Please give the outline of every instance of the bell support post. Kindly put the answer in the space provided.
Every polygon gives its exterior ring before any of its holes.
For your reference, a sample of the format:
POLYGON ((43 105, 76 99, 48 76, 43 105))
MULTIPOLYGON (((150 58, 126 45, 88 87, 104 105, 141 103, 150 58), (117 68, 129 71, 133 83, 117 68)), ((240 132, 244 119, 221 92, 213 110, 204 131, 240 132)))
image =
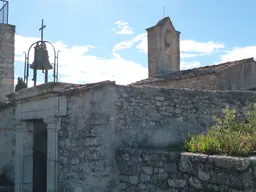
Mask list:
POLYGON ((24 81, 27 86, 27 79, 26 81, 27 77, 27 56, 26 52, 23 52, 25 57, 24 66, 24 81))
POLYGON ((44 41, 45 43, 49 43, 52 47, 54 52, 54 63, 53 72, 54 82, 56 82, 56 76, 57 78, 56 73, 56 59, 58 64, 58 55, 56 58, 56 52, 55 48, 52 43, 48 41, 44 41))
POLYGON ((57 64, 56 62, 57 67, 56 78, 57 83, 58 81, 58 71, 59 65, 58 67, 59 63, 58 64, 59 55, 60 49, 59 51, 58 49, 57 54, 57 58, 56 56, 57 64))

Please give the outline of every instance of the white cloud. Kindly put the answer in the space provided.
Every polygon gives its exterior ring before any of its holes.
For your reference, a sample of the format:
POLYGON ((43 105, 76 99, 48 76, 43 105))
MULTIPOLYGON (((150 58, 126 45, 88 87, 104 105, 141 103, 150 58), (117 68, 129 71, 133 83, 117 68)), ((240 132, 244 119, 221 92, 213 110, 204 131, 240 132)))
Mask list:
POLYGON ((183 58, 190 58, 200 56, 200 54, 186 53, 180 53, 180 57, 183 58))
MULTIPOLYGON (((24 62, 24 52, 27 52, 29 48, 32 44, 33 43, 39 40, 39 38, 29 37, 24 37, 20 35, 15 35, 15 61, 20 61, 24 62)), ((31 47, 31 52, 33 52, 32 48, 31 47)))
POLYGON ((140 42, 136 47, 139 51, 143 53, 147 53, 148 52, 148 48, 147 35, 148 34, 144 33, 139 35, 136 37, 140 37, 140 42))
POLYGON ((117 25, 118 29, 115 28, 111 30, 113 31, 117 32, 115 33, 119 35, 124 35, 133 34, 133 29, 128 26, 130 25, 126 22, 122 21, 118 20, 120 21, 116 21, 115 24, 117 25))
POLYGON ((123 41, 119 43, 118 43, 114 46, 113 50, 116 51, 123 49, 131 48, 134 44, 134 43, 141 42, 144 40, 145 36, 144 32, 143 34, 138 35, 133 38, 132 39, 127 41, 123 41))
MULTIPOLYGON (((143 67, 139 64, 133 61, 126 60, 117 53, 118 50, 130 48, 134 46, 141 52, 147 53, 147 33, 142 33, 129 40, 118 43, 113 47, 111 56, 107 58, 101 58, 89 53, 91 49, 98 49, 92 45, 78 46, 69 46, 60 41, 53 43, 56 49, 61 51, 59 61, 59 73, 60 81, 71 83, 87 83, 108 80, 115 80, 117 84, 127 84, 146 78, 148 73, 147 67, 143 67)), ((210 53, 216 50, 225 47, 221 44, 210 42, 206 42, 206 43, 189 40, 183 40, 181 49, 181 58, 190 58, 195 57, 201 54, 210 53)), ((25 62, 23 52, 28 50, 28 49, 31 44, 40 39, 32 37, 25 37, 20 35, 16 35, 15 44, 15 61, 25 62)), ((191 62, 181 61, 181 70, 200 67, 200 63, 197 61, 191 62)), ((240 54, 243 49, 243 53, 241 57, 245 58, 244 54, 250 52, 256 54, 256 48, 254 47, 244 49, 240 48, 240 54)), ((232 54, 237 56, 237 50, 234 49, 223 56, 222 60, 228 59, 229 61, 232 54)), ((53 60, 53 52, 50 46, 48 48, 51 63, 53 60)), ((30 62, 31 63, 33 59, 33 49, 31 49, 30 62)), ((117 24, 121 24, 122 22, 118 20, 117 24)), ((28 83, 32 86, 32 81, 28 83)), ((19 75, 23 74, 22 70, 19 75)))
MULTIPOLYGON (((56 51, 60 49, 59 68, 59 73, 60 81, 64 82, 73 83, 87 83, 100 81, 105 80, 115 80, 117 84, 128 84, 138 80, 143 79, 147 77, 147 68, 142 67, 141 65, 135 62, 123 59, 113 48, 113 55, 109 58, 101 58, 96 56, 89 53, 90 49, 95 48, 95 47, 91 45, 81 46, 72 46, 70 47, 64 43, 60 41, 53 43, 54 47, 55 45, 56 51)), ((15 44, 15 61, 24 62, 24 57, 23 52, 28 50, 28 47, 35 41, 39 39, 30 37, 25 37, 20 35, 16 35, 15 44)), ((48 46, 49 54, 49 58, 52 63, 53 53, 52 49, 48 46)), ((30 63, 33 61, 33 50, 31 50, 30 63)), ((23 74, 22 70, 19 75, 23 74)))
MULTIPOLYGON (((215 43, 211 41, 207 42, 199 42, 191 40, 181 40, 180 45, 181 46, 180 49, 181 53, 180 54, 181 58, 190 58, 200 56, 207 53, 211 53, 219 49, 225 48, 224 47, 224 45, 219 43, 215 43)), ((136 46, 136 47, 139 51, 140 52, 147 54, 148 50, 147 34, 146 33, 142 33, 134 37, 134 38, 129 41, 124 41, 117 44, 115 50, 130 48, 136 43, 138 43, 136 46)))
MULTIPOLYGON (((180 43, 181 58, 189 58, 199 56, 219 50, 224 48, 224 44, 220 43, 216 43, 212 41, 206 42, 199 42, 192 40, 181 40, 180 43)), ((126 47, 128 48, 132 47, 133 44, 137 42, 139 42, 136 46, 136 47, 139 51, 140 52, 147 54, 148 50, 147 34, 146 33, 142 33, 133 38, 131 41, 125 41, 131 43, 126 47), (136 40, 138 41, 133 41, 136 40)))
POLYGON ((221 58, 221 62, 225 62, 237 60, 253 57, 256 57, 256 46, 249 46, 245 47, 236 47, 232 49, 231 50, 226 52, 226 54, 222 55, 221 58))
POLYGON ((220 43, 216 43, 212 41, 204 42, 199 42, 192 40, 181 40, 180 45, 181 52, 190 52, 207 53, 211 53, 219 49, 223 49, 224 47, 224 45, 220 43))
MULTIPOLYGON (((183 49, 183 51, 181 48, 181 58, 190 58, 199 56, 205 53, 206 53, 212 52, 219 47, 222 47, 222 45, 211 42, 202 43, 194 41, 186 40, 184 44, 183 42, 183 46, 186 45, 183 49)), ((130 40, 121 42, 115 45, 114 50, 114 51, 118 51, 118 50, 130 48, 136 43, 139 43, 135 46, 139 51, 140 52, 147 54, 148 49, 147 44, 147 33, 143 33, 136 36, 130 40)), ((181 68, 182 70, 200 67, 200 63, 198 61, 194 61, 190 62, 181 61, 181 68)))
POLYGON ((133 44, 133 42, 131 41, 125 41, 118 43, 114 46, 113 50, 115 51, 123 49, 131 48, 133 44))

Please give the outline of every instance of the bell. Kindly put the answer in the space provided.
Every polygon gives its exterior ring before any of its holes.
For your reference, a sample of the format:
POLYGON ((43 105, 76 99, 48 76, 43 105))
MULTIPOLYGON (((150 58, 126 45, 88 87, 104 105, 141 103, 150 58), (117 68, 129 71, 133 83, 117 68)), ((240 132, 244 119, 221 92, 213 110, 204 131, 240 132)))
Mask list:
POLYGON ((38 70, 48 70, 53 69, 53 68, 49 61, 48 50, 47 52, 46 44, 43 42, 38 42, 36 45, 35 49, 34 60, 32 64, 30 66, 31 69, 38 70))

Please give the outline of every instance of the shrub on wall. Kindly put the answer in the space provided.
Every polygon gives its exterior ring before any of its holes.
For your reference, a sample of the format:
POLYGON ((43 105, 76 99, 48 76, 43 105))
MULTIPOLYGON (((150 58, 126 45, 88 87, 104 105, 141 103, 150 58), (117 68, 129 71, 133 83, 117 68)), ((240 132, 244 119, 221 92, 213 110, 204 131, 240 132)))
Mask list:
POLYGON ((17 83, 15 87, 15 92, 17 92, 28 87, 27 86, 26 84, 21 77, 18 77, 17 83))
POLYGON ((248 155, 251 153, 256 151, 256 105, 253 105, 252 109, 247 111, 246 115, 246 121, 241 121, 237 120, 240 119, 236 112, 236 110, 227 108, 222 110, 224 117, 220 118, 214 117, 214 124, 209 131, 205 134, 196 134, 192 136, 189 135, 185 142, 185 147, 187 151, 197 153, 216 154, 220 154, 236 156, 241 156, 248 155))

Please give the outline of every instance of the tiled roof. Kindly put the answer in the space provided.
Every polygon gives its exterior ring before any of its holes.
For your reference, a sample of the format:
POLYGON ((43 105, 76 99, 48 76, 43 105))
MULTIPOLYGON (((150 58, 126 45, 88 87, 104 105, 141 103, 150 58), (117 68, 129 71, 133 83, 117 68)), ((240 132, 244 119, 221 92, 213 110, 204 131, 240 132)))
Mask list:
POLYGON ((164 25, 168 20, 176 32, 181 33, 178 31, 176 31, 174 27, 170 18, 171 17, 165 17, 163 18, 162 19, 158 21, 156 25, 148 28, 145 30, 149 31, 147 30, 152 30, 154 28, 158 26, 160 26, 164 25))
POLYGON ((248 58, 246 59, 245 59, 229 62, 219 64, 215 65, 211 65, 198 68, 191 69, 174 72, 164 77, 160 78, 149 78, 132 83, 131 85, 142 85, 160 82, 167 81, 179 80, 184 79, 201 76, 215 74, 219 73, 225 70, 244 63, 249 63, 255 60, 252 58, 248 58))
POLYGON ((171 21, 169 17, 165 17, 163 18, 162 19, 158 21, 156 25, 148 28, 145 30, 150 30, 158 26, 166 24, 164 23, 169 20, 171 24, 171 21))

